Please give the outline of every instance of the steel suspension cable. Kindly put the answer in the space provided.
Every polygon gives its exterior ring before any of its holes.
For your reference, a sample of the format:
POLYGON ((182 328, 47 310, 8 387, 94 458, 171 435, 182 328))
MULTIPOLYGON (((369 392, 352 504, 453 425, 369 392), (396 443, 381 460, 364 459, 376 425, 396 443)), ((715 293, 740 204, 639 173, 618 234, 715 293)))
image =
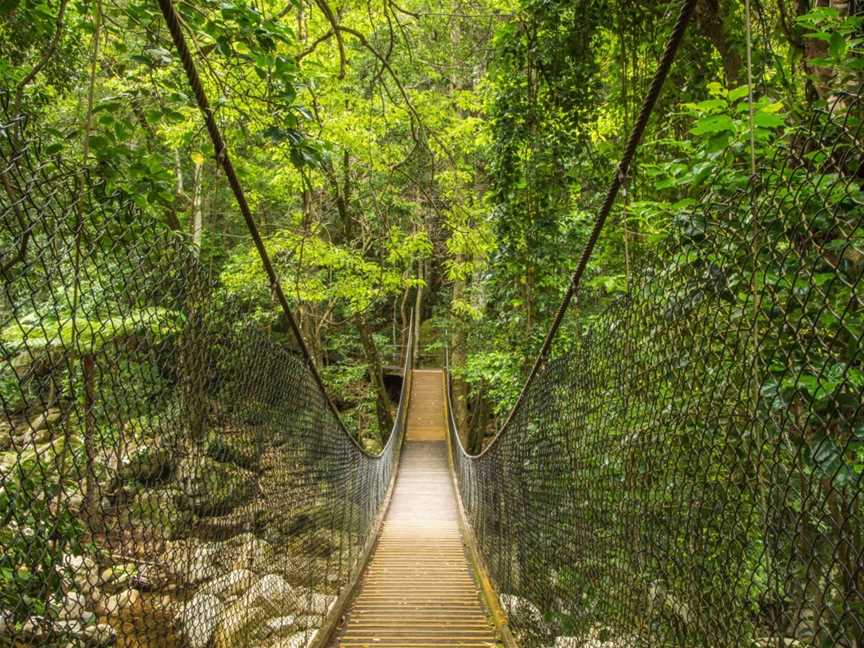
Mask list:
POLYGON ((675 59, 698 0, 682 0, 677 19, 641 108, 639 115, 631 131, 624 153, 612 178, 588 239, 582 251, 576 268, 571 277, 568 287, 529 374, 522 387, 516 402, 510 411, 504 424, 487 447, 491 447, 509 425, 522 405, 530 387, 548 358, 549 353, 568 309, 581 284, 584 273, 608 217, 628 174, 636 152, 675 59))
POLYGON ((303 358, 320 390, 342 429, 365 454, 365 451, 348 431, 326 388, 283 291, 278 276, 267 251, 248 203, 242 186, 234 168, 227 148, 216 121, 181 27, 180 20, 171 0, 157 0, 175 46, 180 58, 189 83, 194 92, 197 104, 203 116, 214 150, 216 162, 224 171, 268 278, 271 289, 276 296, 284 316, 288 322, 300 348, 303 358))

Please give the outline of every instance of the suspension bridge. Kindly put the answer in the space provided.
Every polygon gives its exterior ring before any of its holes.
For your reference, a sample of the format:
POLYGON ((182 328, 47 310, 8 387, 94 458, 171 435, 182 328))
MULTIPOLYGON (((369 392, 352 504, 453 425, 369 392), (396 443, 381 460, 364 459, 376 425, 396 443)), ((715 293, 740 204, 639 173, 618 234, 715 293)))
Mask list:
POLYGON ((84 171, 45 148, 8 94, 1 95, 0 159, 3 302, 0 311, 0 362, 4 371, 0 511, 0 646, 89 646, 223 648, 493 647, 558 648, 864 646, 864 585, 862 312, 861 92, 850 90, 805 123, 731 203, 697 205, 687 227, 642 264, 625 296, 597 311, 566 346, 557 337, 574 311, 593 304, 582 280, 648 124, 697 2, 685 0, 563 301, 505 424, 477 455, 467 452, 453 413, 449 367, 419 367, 416 311, 394 358, 402 391, 382 451, 371 454, 347 429, 321 378, 262 239, 171 0, 158 1, 227 182, 247 225, 280 321, 270 328, 248 321, 186 242, 148 217, 135 204, 105 191, 84 171))

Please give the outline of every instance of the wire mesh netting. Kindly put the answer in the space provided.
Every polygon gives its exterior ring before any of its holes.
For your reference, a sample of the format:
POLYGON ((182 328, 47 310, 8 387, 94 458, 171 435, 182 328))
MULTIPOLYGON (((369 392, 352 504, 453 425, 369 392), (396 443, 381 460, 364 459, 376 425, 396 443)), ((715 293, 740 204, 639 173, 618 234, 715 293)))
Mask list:
MULTIPOLYGON (((20 117, 6 115, 0 126, 0 239, 2 243, 3 294, 0 309, 0 488, 0 646, 304 646, 311 645, 340 592, 354 575, 392 477, 402 436, 405 409, 400 401, 395 427, 380 457, 367 454, 344 431, 287 329, 266 329, 244 317, 200 263, 189 243, 39 146, 20 117)), ((410 376, 412 353, 407 352, 405 375, 410 376)))
MULTIPOLYGON (((860 284, 864 265, 864 195, 861 190, 862 97, 860 92, 837 95, 830 111, 822 111, 777 144, 777 153, 731 201, 721 189, 727 178, 716 177, 700 202, 681 210, 661 250, 643 263, 626 295, 594 317, 552 354, 509 424, 479 457, 454 452, 458 481, 468 517, 518 643, 524 646, 860 646, 864 640, 864 514, 861 497, 864 468, 864 306, 860 284)), ((591 312, 592 296, 585 293, 576 308, 582 314, 591 312)))

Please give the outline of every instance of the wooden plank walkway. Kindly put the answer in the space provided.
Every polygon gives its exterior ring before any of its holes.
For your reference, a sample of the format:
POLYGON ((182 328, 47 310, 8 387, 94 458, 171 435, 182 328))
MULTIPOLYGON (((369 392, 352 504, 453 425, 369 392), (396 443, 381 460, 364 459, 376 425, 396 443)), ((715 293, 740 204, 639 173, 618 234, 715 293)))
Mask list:
POLYGON ((374 646, 408 648, 439 648, 443 646, 470 648, 497 646, 495 635, 466 556, 459 524, 459 515, 448 464, 443 383, 442 372, 435 370, 415 370, 404 446, 394 492, 380 537, 360 586, 359 592, 348 613, 335 645, 341 648, 370 648, 374 646))

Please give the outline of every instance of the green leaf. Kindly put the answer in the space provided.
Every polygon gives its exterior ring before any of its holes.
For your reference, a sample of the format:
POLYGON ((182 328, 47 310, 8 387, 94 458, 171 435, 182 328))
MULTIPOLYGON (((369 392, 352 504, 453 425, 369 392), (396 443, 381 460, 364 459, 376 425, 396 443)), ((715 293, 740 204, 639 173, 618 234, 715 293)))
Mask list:
POLYGON ((782 115, 769 113, 760 111, 754 115, 754 125, 761 128, 773 129, 782 127, 785 123, 785 117, 782 115))
POLYGON ((729 117, 725 115, 714 115, 700 119, 690 131, 694 135, 698 135, 715 134, 730 131, 734 131, 735 126, 733 120, 729 117))
POLYGON ((701 112, 712 112, 724 109, 728 106, 728 102, 724 99, 718 98, 716 99, 710 99, 697 103, 684 105, 688 108, 701 112))
POLYGON ((103 150, 109 146, 110 142, 108 138, 102 135, 92 135, 89 140, 90 146, 95 150, 103 150))
POLYGON ((749 92, 748 86, 744 85, 730 91, 728 97, 730 102, 734 102, 738 100, 748 96, 749 92))
POLYGON ((829 45, 829 53, 836 59, 841 59, 845 56, 847 49, 847 42, 845 37, 839 32, 835 32, 831 34, 829 45))

